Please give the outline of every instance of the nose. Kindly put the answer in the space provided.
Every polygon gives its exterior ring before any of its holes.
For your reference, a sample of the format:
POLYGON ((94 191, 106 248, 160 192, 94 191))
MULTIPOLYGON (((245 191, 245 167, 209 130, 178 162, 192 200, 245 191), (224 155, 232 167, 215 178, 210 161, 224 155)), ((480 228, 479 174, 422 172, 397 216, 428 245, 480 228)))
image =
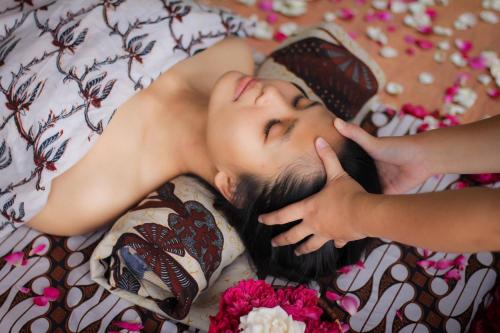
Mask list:
POLYGON ((284 96, 280 90, 276 87, 272 85, 265 85, 262 89, 262 94, 259 98, 258 101, 262 106, 269 105, 276 107, 277 106, 286 106, 287 104, 284 96))

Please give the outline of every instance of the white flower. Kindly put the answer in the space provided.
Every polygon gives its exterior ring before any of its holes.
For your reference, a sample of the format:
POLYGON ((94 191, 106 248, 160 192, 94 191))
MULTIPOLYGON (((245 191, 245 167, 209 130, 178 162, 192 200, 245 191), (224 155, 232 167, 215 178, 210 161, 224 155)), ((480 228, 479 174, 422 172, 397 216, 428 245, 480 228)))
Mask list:
POLYGON ((289 315, 279 306, 272 308, 255 308, 246 315, 241 317, 240 320, 239 330, 244 333, 301 333, 305 332, 306 324, 300 321, 294 321, 291 315, 289 315))

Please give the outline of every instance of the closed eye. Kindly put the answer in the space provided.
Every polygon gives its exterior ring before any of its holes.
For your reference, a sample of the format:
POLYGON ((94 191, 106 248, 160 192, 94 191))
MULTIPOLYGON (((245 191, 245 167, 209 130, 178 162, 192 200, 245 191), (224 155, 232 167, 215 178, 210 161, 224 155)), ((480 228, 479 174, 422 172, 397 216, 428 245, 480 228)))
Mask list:
POLYGON ((300 110, 305 110, 320 104, 319 102, 315 101, 303 108, 298 108, 299 103, 302 99, 306 99, 307 98, 302 95, 297 95, 292 101, 292 106, 297 109, 300 110))
POLYGON ((272 119, 266 123, 264 130, 265 138, 265 140, 266 142, 269 135, 269 133, 272 127, 277 124, 279 124, 282 122, 278 119, 272 119))

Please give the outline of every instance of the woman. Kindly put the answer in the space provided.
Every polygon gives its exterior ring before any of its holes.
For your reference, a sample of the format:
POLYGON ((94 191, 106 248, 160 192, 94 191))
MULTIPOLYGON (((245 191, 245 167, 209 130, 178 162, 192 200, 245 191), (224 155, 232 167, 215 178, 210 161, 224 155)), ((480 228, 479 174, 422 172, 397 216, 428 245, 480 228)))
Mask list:
MULTIPOLYGON (((226 38, 203 51, 172 66, 147 87, 131 97, 117 109, 108 125, 90 150, 68 170, 53 179, 47 203, 35 216, 27 221, 27 225, 42 232, 57 235, 74 235, 88 232, 113 221, 148 194, 170 179, 182 174, 194 174, 219 191, 230 205, 225 206, 226 213, 232 217, 231 223, 242 226, 238 229, 248 247, 256 232, 265 245, 248 249, 256 261, 267 258, 271 250, 266 232, 256 223, 258 214, 275 209, 318 191, 325 184, 325 174, 322 164, 315 151, 314 139, 321 135, 339 152, 347 170, 370 191, 379 192, 378 180, 373 162, 358 146, 346 141, 331 127, 335 116, 321 104, 308 99, 304 92, 290 82, 258 79, 251 76, 255 69, 250 49, 244 41, 234 38, 226 38)), ((310 277, 334 271, 338 255, 331 245, 326 256, 318 257, 315 262, 303 257, 297 262, 293 257, 293 249, 277 254, 280 265, 264 265, 262 269, 286 275, 307 261, 307 268, 301 269, 302 277, 310 277)), ((365 241, 345 249, 341 262, 357 260, 365 241)))

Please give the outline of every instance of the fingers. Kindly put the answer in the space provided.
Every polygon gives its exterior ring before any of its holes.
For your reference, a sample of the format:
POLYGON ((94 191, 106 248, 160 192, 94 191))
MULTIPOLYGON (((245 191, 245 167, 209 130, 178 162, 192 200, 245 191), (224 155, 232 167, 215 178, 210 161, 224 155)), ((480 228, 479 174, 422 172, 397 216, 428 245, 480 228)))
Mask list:
POLYGON ((287 231, 282 233, 277 236, 273 238, 271 242, 273 246, 282 246, 287 245, 294 244, 300 241, 313 233, 310 227, 304 223, 300 223, 295 226, 287 231))
POLYGON ((307 199, 291 204, 285 207, 270 213, 260 215, 258 218, 259 222, 267 225, 271 225, 284 224, 297 220, 302 219, 305 211, 305 204, 307 199))
POLYGON ((337 130, 344 136, 354 141, 358 144, 365 150, 369 152, 374 150, 375 146, 376 138, 371 135, 364 130, 360 127, 346 122, 339 118, 334 119, 334 125, 337 130))
POLYGON ((297 256, 300 255, 313 252, 321 248, 324 244, 330 240, 330 239, 325 237, 314 235, 303 244, 302 244, 298 247, 295 249, 295 253, 297 256))
POLYGON ((348 242, 341 240, 334 240, 334 246, 337 248, 341 248, 345 246, 348 242))
POLYGON ((346 173, 343 169, 337 156, 329 144, 322 138, 318 137, 315 142, 316 149, 318 154, 324 165, 326 172, 328 181, 333 179, 346 173))

